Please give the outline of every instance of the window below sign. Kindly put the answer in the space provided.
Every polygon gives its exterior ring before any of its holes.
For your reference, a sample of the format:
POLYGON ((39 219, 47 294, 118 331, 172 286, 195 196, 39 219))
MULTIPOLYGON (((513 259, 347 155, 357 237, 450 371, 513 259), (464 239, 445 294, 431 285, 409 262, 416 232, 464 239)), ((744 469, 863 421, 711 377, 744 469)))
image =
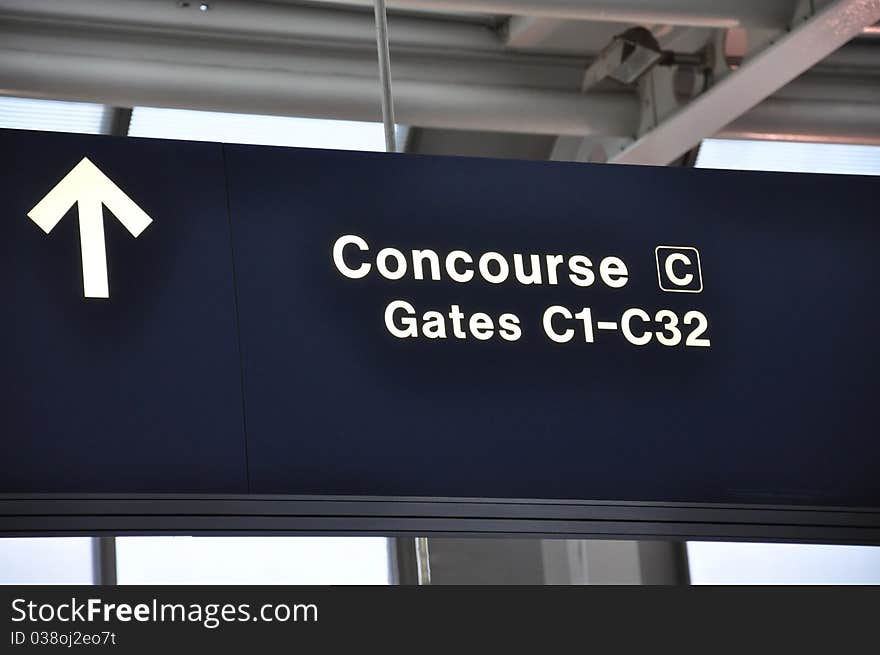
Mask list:
POLYGON ((715 542, 692 542, 688 544, 691 584, 880 584, 880 548, 867 546, 834 546, 790 544, 731 543, 715 542))
POLYGON ((387 540, 382 538, 256 537, 118 537, 116 543, 118 584, 321 584, 352 584, 389 585, 389 561, 387 540))
POLYGON ((94 579, 93 562, 93 540, 89 538, 75 537, 39 537, 35 538, 0 538, 0 584, 92 584, 94 579))

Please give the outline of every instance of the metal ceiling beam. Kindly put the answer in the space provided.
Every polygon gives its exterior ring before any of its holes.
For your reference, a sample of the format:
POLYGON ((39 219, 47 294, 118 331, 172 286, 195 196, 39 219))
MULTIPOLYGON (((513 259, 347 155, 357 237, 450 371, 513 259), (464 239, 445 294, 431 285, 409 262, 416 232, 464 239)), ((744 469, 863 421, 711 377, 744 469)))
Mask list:
MULTIPOLYGON (((152 106, 358 120, 379 120, 379 88, 375 77, 306 73, 273 69, 234 69, 229 67, 148 61, 134 61, 84 55, 52 54, 0 49, 0 94, 106 103, 117 106, 152 106)), ((395 78, 395 111, 400 122, 411 125, 522 133, 567 134, 618 133, 629 130, 637 118, 637 101, 634 95, 622 93, 596 93, 588 96, 572 92, 480 84, 435 82, 395 78)))
MULTIPOLYGON (((272 37, 288 40, 315 40, 321 42, 352 42, 375 43, 375 26, 372 13, 355 8, 338 6, 323 7, 244 0, 226 0, 214 3, 209 11, 199 11, 199 2, 192 1, 182 8, 178 2, 157 2, 151 0, 66 0, 0 0, 0 16, 67 22, 83 25, 116 25, 200 33, 216 33, 272 37)), ((429 47, 498 51, 504 46, 497 33, 488 26, 473 22, 412 15, 397 15, 392 17, 389 34, 392 45, 410 44, 425 48, 429 47)))
POLYGON ((758 27, 783 27, 794 11, 796 0, 665 0, 661 2, 657 0, 386 0, 389 8, 430 10, 452 12, 529 16, 565 19, 603 21, 643 24, 662 24, 717 27, 751 26, 758 27))
POLYGON ((552 38, 553 34, 561 25, 562 21, 555 19, 536 17, 528 17, 514 16, 508 21, 505 31, 505 45, 510 48, 519 49, 538 48, 545 42, 552 38))
MULTIPOLYGON (((344 74, 377 78, 375 34, 369 42, 326 42, 316 38, 307 40, 257 38, 236 34, 201 34, 198 39, 172 31, 147 31, 132 25, 99 26, 4 18, 0 15, 0 48, 29 52, 66 55, 85 55, 93 57, 122 60, 165 62, 173 75, 173 67, 181 63, 229 68, 231 75, 251 69, 287 70, 318 75, 344 74)), ((589 58, 508 52, 465 51, 457 48, 427 48, 413 44, 392 48, 394 78, 572 90, 578 85, 589 58)))
MULTIPOLYGON (((9 20, 0 18, 0 49, 65 56, 80 56, 132 63, 132 84, 136 84, 139 61, 166 64, 169 80, 173 80, 176 68, 184 64, 226 68, 231 80, 258 70, 286 71, 315 75, 338 75, 373 78, 378 85, 375 62, 375 43, 349 44, 344 47, 331 43, 281 41, 212 34, 194 40, 186 34, 145 32, 128 26, 72 26, 64 22, 9 20)), ((456 83, 563 91, 577 91, 591 58, 584 56, 547 55, 516 52, 500 53, 426 50, 413 46, 394 49, 394 78, 427 82, 456 83)), ((880 97, 880 46, 846 45, 780 92, 791 97, 876 103, 880 97), (826 65, 838 60, 845 61, 846 66, 826 65)), ((711 31, 694 28, 675 28, 659 38, 662 47, 683 47, 687 52, 705 40, 711 31)), ((630 93, 616 84, 600 84, 597 90, 630 93)))
POLYGON ((666 165, 697 145, 704 138, 714 134, 834 51, 880 18, 880 0, 837 0, 782 37, 642 136, 610 161, 616 163, 666 165))
MULTIPOLYGON (((146 29, 133 26, 0 18, 0 94, 101 102, 117 106, 148 105, 210 110, 368 120, 378 119, 379 95, 374 43, 323 43, 316 39, 300 41, 229 33, 205 33, 195 40, 187 31, 146 29)), ((606 85, 586 96, 577 93, 588 58, 427 48, 407 44, 394 50, 395 95, 400 122, 417 126, 530 134, 636 136, 636 95, 606 85)), ((724 131, 725 135, 866 143, 876 143, 880 132, 880 60, 869 46, 849 45, 819 65, 826 72, 805 74, 724 131), (823 65, 836 59, 846 67, 823 65)), ((682 34, 705 34, 704 29, 680 28, 682 34)), ((675 30, 662 39, 676 37, 675 30)))
MULTIPOLYGON (((0 49, 0 94, 93 102, 119 106, 151 106, 357 120, 379 120, 379 91, 376 77, 339 74, 312 74, 296 71, 127 60, 120 58, 0 49)), ((633 133, 638 111, 635 94, 599 92, 588 94, 528 87, 492 86, 484 83, 397 79, 395 83, 396 112, 401 123, 416 126, 536 134, 582 136, 592 134, 627 136, 633 133)), ((798 98, 768 99, 723 130, 724 136, 855 143, 880 143, 880 103, 873 102, 871 92, 856 101, 848 100, 869 88, 864 77, 830 85, 826 92, 821 89, 826 76, 819 76, 798 98)))
POLYGON ((880 104, 844 102, 832 100, 799 100, 770 97, 716 133, 714 137, 750 139, 870 145, 880 145, 880 104))

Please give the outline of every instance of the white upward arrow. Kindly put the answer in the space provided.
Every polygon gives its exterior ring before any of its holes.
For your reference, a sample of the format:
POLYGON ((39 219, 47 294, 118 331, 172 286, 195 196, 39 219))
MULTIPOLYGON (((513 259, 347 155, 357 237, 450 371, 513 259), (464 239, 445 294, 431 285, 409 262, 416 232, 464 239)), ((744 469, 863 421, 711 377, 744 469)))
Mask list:
POLYGON ((27 215, 47 234, 55 227, 75 202, 78 207, 84 290, 84 297, 97 298, 109 298, 109 289, 102 205, 106 205, 119 221, 134 237, 138 237, 153 220, 139 207, 85 156, 27 215))

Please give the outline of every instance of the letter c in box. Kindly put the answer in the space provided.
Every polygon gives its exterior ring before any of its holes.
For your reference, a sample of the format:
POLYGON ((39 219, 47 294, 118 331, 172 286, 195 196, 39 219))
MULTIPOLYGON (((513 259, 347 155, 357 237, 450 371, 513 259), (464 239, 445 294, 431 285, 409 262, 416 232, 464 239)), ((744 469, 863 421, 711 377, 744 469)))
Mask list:
POLYGON ((659 286, 661 290, 669 292, 700 293, 703 289, 700 258, 697 248, 686 246, 656 246, 655 251, 659 286))

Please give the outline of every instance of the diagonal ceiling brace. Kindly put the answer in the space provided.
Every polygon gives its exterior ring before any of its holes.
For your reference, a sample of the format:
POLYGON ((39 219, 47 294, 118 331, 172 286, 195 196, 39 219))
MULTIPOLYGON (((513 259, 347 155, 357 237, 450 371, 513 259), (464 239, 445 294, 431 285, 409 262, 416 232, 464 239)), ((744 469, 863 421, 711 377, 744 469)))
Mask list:
POLYGON ((837 0, 824 8, 749 60, 743 65, 641 136, 627 148, 612 158, 611 163, 667 165, 695 146, 704 138, 711 136, 857 35, 866 27, 880 21, 880 0, 837 0))

